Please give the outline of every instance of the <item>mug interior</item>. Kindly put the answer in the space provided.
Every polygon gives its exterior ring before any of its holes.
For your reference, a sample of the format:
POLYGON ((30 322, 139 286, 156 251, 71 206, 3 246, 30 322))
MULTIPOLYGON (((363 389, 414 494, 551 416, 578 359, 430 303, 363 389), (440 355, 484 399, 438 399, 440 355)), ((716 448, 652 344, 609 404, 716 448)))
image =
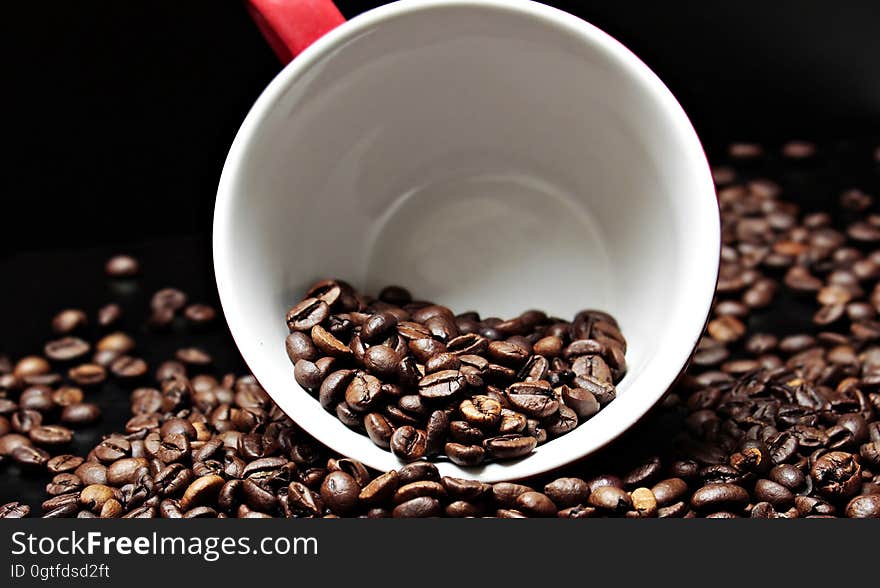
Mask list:
POLYGON ((719 249, 719 223, 713 185, 699 141, 678 103, 648 68, 612 38, 571 15, 531 2, 415 0, 392 4, 358 17, 328 34, 284 69, 258 100, 234 142, 221 179, 215 218, 215 267, 224 311, 243 356, 267 391, 296 422, 325 444, 380 470, 400 467, 397 459, 339 422, 296 384, 284 347, 286 310, 318 279, 337 276, 372 294, 388 283, 406 286, 418 298, 434 300, 457 311, 509 317, 534 307, 569 320, 578 309, 599 308, 615 315, 628 342, 628 373, 618 388, 618 398, 585 424, 519 461, 466 469, 439 463, 443 473, 492 480, 525 477, 559 466, 603 446, 644 414, 662 395, 682 368, 701 332, 714 291, 719 249))

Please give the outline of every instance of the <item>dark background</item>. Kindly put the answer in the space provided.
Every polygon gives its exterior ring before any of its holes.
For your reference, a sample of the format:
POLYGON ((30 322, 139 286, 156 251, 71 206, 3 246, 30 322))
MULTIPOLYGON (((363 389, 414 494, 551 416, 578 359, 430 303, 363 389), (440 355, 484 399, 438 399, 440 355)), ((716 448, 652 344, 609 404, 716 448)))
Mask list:
MULTIPOLYGON (((237 0, 88 1, 7 2, 0 19, 3 66, 4 141, 7 151, 1 176, 3 206, 0 254, 28 250, 89 245, 120 246, 155 236, 209 233, 216 185, 228 146, 252 102, 280 67, 237 0)), ((817 139, 876 135, 880 111, 880 14, 875 1, 762 1, 714 2, 674 0, 594 0, 587 2, 547 2, 585 18, 621 40, 654 69, 680 99, 710 150, 730 140, 781 141, 790 138, 817 139)), ((338 5, 347 18, 382 3, 339 0, 338 5)))

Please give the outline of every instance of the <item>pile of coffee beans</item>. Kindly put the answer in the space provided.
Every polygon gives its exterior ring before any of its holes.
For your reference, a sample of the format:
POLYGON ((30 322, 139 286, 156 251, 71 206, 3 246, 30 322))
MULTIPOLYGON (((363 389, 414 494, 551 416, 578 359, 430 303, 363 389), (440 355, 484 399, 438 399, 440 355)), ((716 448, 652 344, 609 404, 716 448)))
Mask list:
MULTIPOLYGON (((753 143, 731 146, 728 165, 714 169, 720 193, 724 242, 722 277, 710 324, 686 376, 652 415, 612 446, 547 478, 491 484, 440 476, 434 464, 421 459, 389 472, 375 472, 316 443, 281 412, 252 377, 224 373, 207 360, 210 356, 173 330, 158 329, 182 348, 134 379, 110 367, 120 356, 137 365, 132 336, 113 331, 119 309, 102 310, 97 321, 109 331, 92 342, 50 345, 43 355, 0 359, 0 463, 15 461, 46 477, 46 499, 41 506, 15 502, 0 506, 0 518, 39 515, 53 517, 423 517, 427 516, 560 517, 810 518, 831 517, 880 518, 880 330, 877 326, 880 274, 872 227, 878 226, 873 199, 865 192, 846 189, 834 205, 803 213, 779 185, 755 173, 762 161, 776 156, 807 175, 824 151, 809 143, 791 142, 776 153, 753 143), (68 432, 78 439, 87 429, 79 429, 101 412, 85 398, 111 379, 130 388, 131 418, 79 456, 64 450, 68 432), (795 308, 801 320, 766 328, 782 304, 795 308)), ((194 316, 213 317, 213 309, 192 310, 177 293, 155 297, 148 313, 191 322, 194 316)), ((73 309, 55 316, 51 340, 82 336, 86 314, 73 309)), ((140 273, 140 263, 112 264, 129 279, 140 273)))
POLYGON ((602 311, 582 310, 571 323, 532 309, 512 319, 482 318, 474 311, 456 315, 448 308, 428 301, 415 301, 407 290, 397 285, 384 288, 376 299, 360 294, 343 280, 323 280, 313 285, 285 317, 290 333, 285 342, 298 384, 315 395, 323 407, 348 426, 367 435, 377 446, 387 449, 407 463, 440 455, 461 466, 475 466, 489 460, 523 458, 546 440, 566 434, 598 412, 616 397, 616 385, 625 374, 626 342, 614 318, 602 311))

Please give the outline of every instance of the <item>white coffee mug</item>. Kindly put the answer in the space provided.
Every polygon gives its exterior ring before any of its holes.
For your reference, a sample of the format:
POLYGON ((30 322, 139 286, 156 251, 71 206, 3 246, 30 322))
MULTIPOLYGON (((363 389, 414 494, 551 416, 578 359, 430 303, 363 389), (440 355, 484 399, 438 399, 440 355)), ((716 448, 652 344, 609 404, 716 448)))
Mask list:
POLYGON ((637 422, 662 397, 684 368, 703 330, 716 284, 720 244, 718 209, 709 167, 693 126, 669 90, 637 57, 608 35, 572 15, 526 0, 404 0, 372 10, 343 24, 329 1, 251 0, 265 32, 274 34, 273 47, 289 57, 320 35, 280 72, 254 104, 232 145, 219 183, 214 222, 214 264, 223 310, 244 359, 275 402, 302 428, 335 451, 382 471, 401 467, 400 460, 364 435, 347 428, 296 383, 285 349, 285 314, 313 281, 337 277, 370 294, 387 284, 405 285, 417 298, 434 300, 455 310, 510 317, 533 307, 569 319, 584 307, 605 310, 616 317, 628 342, 627 371, 614 401, 571 433, 543 444, 524 459, 469 468, 438 462, 442 474, 493 481, 522 478, 546 472, 598 450, 637 422), (284 31, 284 9, 319 14, 317 25, 301 21, 284 31))

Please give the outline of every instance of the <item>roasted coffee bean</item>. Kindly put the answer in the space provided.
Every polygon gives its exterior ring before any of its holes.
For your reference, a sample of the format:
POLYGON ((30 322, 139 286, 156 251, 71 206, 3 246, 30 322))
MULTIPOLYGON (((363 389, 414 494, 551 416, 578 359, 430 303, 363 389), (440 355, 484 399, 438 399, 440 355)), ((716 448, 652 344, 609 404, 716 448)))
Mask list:
POLYGON ((485 432, 481 429, 465 421, 450 421, 449 428, 450 438, 462 444, 481 444, 485 436, 485 432))
POLYGON ((43 420, 42 413, 35 410, 25 409, 15 412, 12 416, 5 428, 8 429, 2 433, 7 434, 10 424, 12 429, 18 433, 27 434, 33 429, 40 426, 43 420))
POLYGON ((44 348, 44 353, 50 360, 62 362, 70 361, 84 356, 90 351, 91 347, 89 343, 77 337, 68 336, 47 343, 44 348))
POLYGON ((96 385, 102 382, 106 379, 106 371, 104 367, 94 364, 82 364, 72 368, 68 372, 68 377, 79 386, 89 386, 96 385))
POLYGON ((613 486, 599 486, 591 491, 588 500, 591 505, 598 509, 612 513, 621 514, 632 508, 632 500, 629 494, 621 488, 613 486))
POLYGON ((833 451, 820 456, 811 467, 810 475, 817 490, 830 499, 848 498, 854 495, 858 490, 861 478, 861 467, 851 454, 838 451, 833 451))
POLYGON ((358 497, 361 491, 353 477, 344 472, 336 471, 327 475, 322 484, 320 491, 322 500, 325 506, 330 509, 333 513, 340 515, 345 515, 353 511, 356 507, 358 503, 358 497))
POLYGON ((347 405, 353 410, 360 412, 366 412, 377 403, 378 399, 382 396, 382 383, 375 377, 362 371, 357 371, 353 376, 345 391, 345 400, 347 405))
POLYGON ((95 422, 100 418, 101 414, 100 408, 96 404, 88 403, 77 403, 64 406, 60 415, 61 422, 74 426, 79 426, 91 424, 95 422))
POLYGON ((346 359, 352 355, 352 350, 346 345, 331 333, 319 325, 315 325, 310 331, 311 339, 319 351, 329 356, 346 359))
MULTIPOLYGON (((24 390, 19 397, 18 408, 25 410, 34 410, 42 412, 51 411, 54 407, 54 403, 52 391, 48 386, 40 385, 33 385, 24 390)), ((14 404, 10 411, 14 410, 14 404)))
POLYGON ((544 425, 548 434, 553 437, 557 437, 565 434, 573 430, 578 424, 578 419, 576 413, 570 408, 564 405, 560 404, 556 413, 553 414, 546 418, 544 425))
POLYGON ((793 505, 794 495, 789 489, 782 485, 771 480, 764 479, 760 479, 755 483, 754 496, 757 500, 770 503, 775 509, 786 509, 793 505))
POLYGON ((675 503, 683 499, 688 492, 688 487, 687 482, 680 478, 670 478, 661 481, 654 485, 651 490, 657 502, 660 507, 665 507, 675 503))
POLYGON ((490 429, 496 427, 500 421, 502 408, 500 402, 484 395, 477 395, 461 402, 458 407, 459 412, 466 422, 481 428, 490 429))
POLYGON ((514 409, 527 415, 538 418, 544 418, 558 411, 559 404, 553 395, 552 390, 548 383, 543 381, 529 382, 515 383, 509 386, 506 391, 506 397, 514 409))
POLYGON ((483 462, 486 453, 483 447, 479 445, 466 445, 453 442, 445 444, 444 451, 447 457, 455 464, 466 467, 475 466, 483 462))
POLYGON ((850 518, 865 518, 880 519, 880 493, 854 497, 847 505, 845 511, 846 516, 850 518))
POLYGON ((522 414, 511 409, 503 408, 501 412, 501 418, 498 425, 498 432, 503 435, 523 432, 527 425, 527 418, 522 414))
POLYGON ((396 506, 393 511, 392 516, 395 518, 423 518, 439 516, 443 510, 440 501, 435 498, 424 496, 407 501, 396 506))
POLYGON ((557 511, 557 507, 551 499, 544 494, 533 491, 521 493, 517 498, 515 505, 519 511, 530 516, 545 517, 556 516, 557 511))
POLYGON ((180 509, 186 511, 194 507, 213 503, 216 499, 221 489, 225 483, 224 479, 218 475, 210 474, 195 479, 186 489, 180 501, 180 509))
POLYGON ((26 518, 30 513, 30 507, 27 505, 17 501, 13 501, 0 506, 0 519, 9 519, 26 518))
POLYGON ((390 448, 391 439, 394 429, 385 417, 379 413, 370 413, 365 416, 363 424, 366 431, 371 440, 378 446, 386 449, 390 448))
POLYGON ((131 256, 119 254, 108 259, 104 267, 105 272, 109 277, 116 278, 126 278, 136 276, 140 270, 140 265, 137 259, 131 256))
POLYGON ((308 360, 302 359, 297 361, 294 367, 294 375, 296 380, 299 385, 308 390, 312 390, 318 388, 322 382, 322 376, 320 368, 314 363, 308 360))
POLYGON ((483 441, 483 447, 489 455, 497 459, 511 459, 521 457, 529 454, 536 448, 537 441, 534 437, 523 435, 511 434, 490 438, 483 441))
POLYGON ((0 437, 0 456, 11 456, 14 450, 19 447, 32 445, 30 438, 24 435, 16 433, 8 433, 0 437))
POLYGON ((102 327, 108 327, 117 323, 122 318, 122 308, 117 304, 111 303, 103 306, 99 309, 97 314, 98 320, 98 324, 102 327))
POLYGON ((314 298, 307 298, 294 306, 288 311, 286 320, 288 327, 291 331, 308 331, 326 319, 330 313, 330 307, 325 301, 314 298))
POLYGON ((86 313, 78 309, 65 309, 58 313, 52 320, 51 326, 54 332, 64 335, 69 334, 85 326, 88 321, 86 313))
POLYGON ((690 502, 691 507, 699 511, 705 511, 710 512, 728 509, 735 511, 742 509, 749 501, 749 497, 748 492, 739 486, 727 483, 710 483, 698 489, 693 495, 690 502))
POLYGON ((29 438, 38 445, 49 446, 63 445, 71 442, 73 438, 73 432, 69 429, 60 425, 43 425, 32 428, 29 433, 29 438))
POLYGON ((408 462, 417 460, 425 456, 427 440, 425 431, 416 428, 412 426, 406 425, 396 429, 392 435, 390 443, 390 450, 399 458, 408 462))
POLYGON ((386 378, 391 378, 396 374, 400 357, 394 349, 385 345, 375 345, 366 350, 363 359, 363 364, 366 369, 373 374, 379 377, 386 378))
POLYGON ((316 348, 310 337, 306 333, 295 331, 288 335, 285 341, 286 350, 291 360, 294 364, 301 359, 314 362, 318 357, 318 353, 316 348))
POLYGON ((79 466, 74 470, 74 474, 86 485, 95 484, 107 484, 107 468, 103 464, 93 461, 86 461, 79 466))
POLYGON ((370 316, 364 323, 361 328, 361 338, 367 343, 373 343, 387 336, 397 325, 398 320, 396 316, 389 312, 380 312, 370 316))
POLYGON ((544 487, 544 493, 548 497, 558 506, 562 509, 578 505, 586 504, 590 491, 589 486, 583 479, 569 477, 567 478, 559 478, 548 484, 544 487))
POLYGON ((517 368, 522 366, 528 358, 530 354, 529 350, 525 349, 521 346, 507 341, 493 341, 489 343, 487 350, 489 357, 494 361, 505 366, 517 368))
POLYGON ((114 376, 121 378, 140 378, 144 376, 148 373, 149 369, 145 361, 139 358, 123 355, 114 360, 110 365, 110 370, 114 376))
POLYGON ((467 385, 464 377, 459 371, 453 370, 445 370, 430 374, 422 378, 418 384, 419 395, 426 400, 431 401, 445 400, 454 397, 465 389, 467 385))
POLYGON ((200 348, 194 347, 185 347, 187 348, 178 349, 175 354, 175 358, 187 365, 202 366, 209 365, 213 360, 210 354, 200 348))
POLYGON ((93 451, 96 458, 102 462, 107 463, 112 462, 127 456, 131 449, 131 444, 127 439, 117 436, 110 436, 97 445, 93 451))
POLYGON ((51 473, 56 474, 72 472, 78 468, 84 461, 83 457, 67 454, 52 457, 47 463, 47 470, 51 473))
POLYGON ((21 466, 38 468, 43 467, 47 464, 50 458, 50 454, 44 450, 30 445, 21 445, 14 448, 9 455, 11 458, 21 466))
POLYGON ((212 322, 216 317, 216 311, 212 306, 205 304, 191 304, 184 309, 184 316, 189 320, 195 324, 204 324, 212 322))
POLYGON ((447 413, 441 410, 437 410, 432 412, 428 418, 425 428, 426 434, 426 444, 425 453, 429 456, 437 454, 441 452, 448 434, 450 423, 447 413))

